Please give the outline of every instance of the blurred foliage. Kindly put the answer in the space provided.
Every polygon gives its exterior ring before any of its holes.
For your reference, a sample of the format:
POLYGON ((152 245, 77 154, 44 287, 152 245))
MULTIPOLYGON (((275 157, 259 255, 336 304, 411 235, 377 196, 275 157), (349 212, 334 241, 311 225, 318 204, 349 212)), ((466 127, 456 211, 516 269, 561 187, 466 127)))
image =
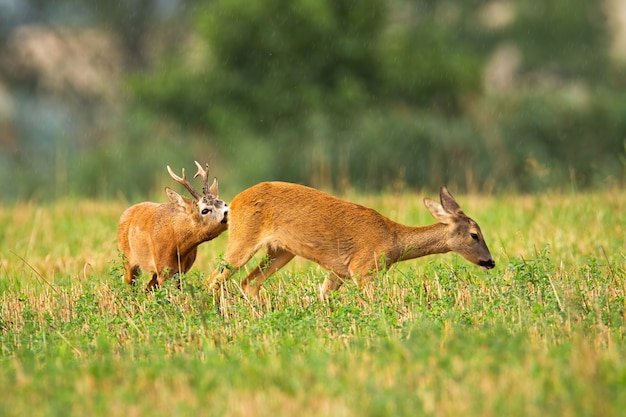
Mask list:
POLYGON ((608 58, 607 54, 608 42, 605 12, 601 2, 572 2, 568 0, 553 0, 545 2, 534 0, 532 1, 516 1, 518 16, 507 33, 521 49, 524 55, 524 66, 527 71, 550 71, 562 79, 569 79, 580 77, 598 78, 605 74, 608 67, 608 58))
MULTIPOLYGON (((146 21, 110 6, 91 9, 93 19, 118 32, 124 44, 129 101, 104 139, 78 146, 70 139, 58 139, 59 146, 47 148, 17 163, 1 155, 2 164, 26 179, 15 185, 4 187, 3 194, 24 197, 71 194, 97 196, 140 195, 155 191, 167 180, 165 165, 190 167, 192 159, 209 160, 222 181, 233 193, 258 181, 276 179, 306 183, 325 188, 357 187, 368 190, 399 187, 436 188, 444 184, 471 191, 511 190, 536 191, 548 188, 593 187, 623 184, 625 178, 626 114, 623 67, 609 58, 610 34, 603 2, 542 1, 428 0, 260 0, 253 2, 238 0, 180 0, 170 19, 161 18, 155 1, 135 0, 129 8, 147 7, 146 21), (508 83, 489 86, 487 70, 503 47, 515 51, 504 63, 509 66, 508 83), (138 46, 143 38, 143 49, 139 61, 128 58, 138 46), (31 166, 37 166, 36 179, 28 180, 31 166)), ((6 178, 8 169, 0 168, 0 178, 6 178)))
POLYGON ((198 13, 195 26, 202 47, 194 51, 191 65, 185 54, 165 58, 156 72, 135 77, 133 87, 143 105, 176 118, 185 124, 211 130, 226 142, 228 134, 244 131, 262 135, 284 129, 291 131, 305 129, 322 115, 335 128, 347 127, 362 111, 390 103, 426 106, 439 102, 446 105, 446 111, 457 106, 461 97, 469 91, 479 91, 480 63, 471 50, 452 34, 450 29, 431 21, 434 13, 431 7, 418 11, 428 14, 418 19, 425 24, 409 24, 399 28, 389 29, 389 6, 383 0, 337 1, 306 1, 262 0, 251 6, 248 1, 213 1, 198 13))
POLYGON ((370 106, 380 79, 377 46, 385 15, 383 1, 301 1, 263 0, 255 2, 225 0, 212 2, 198 12, 195 25, 201 46, 192 58, 191 66, 183 56, 168 57, 157 71, 150 75, 141 74, 134 79, 135 92, 145 106, 174 117, 186 125, 209 130, 217 134, 216 140, 226 143, 243 132, 258 135, 272 134, 278 130, 298 131, 316 112, 331 117, 335 124, 370 106))

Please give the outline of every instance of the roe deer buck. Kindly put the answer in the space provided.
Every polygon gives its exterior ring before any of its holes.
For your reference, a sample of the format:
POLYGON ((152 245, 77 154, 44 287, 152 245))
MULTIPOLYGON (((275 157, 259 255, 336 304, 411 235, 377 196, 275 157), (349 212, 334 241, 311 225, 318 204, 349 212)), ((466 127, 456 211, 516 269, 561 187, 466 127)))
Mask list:
POLYGON ((490 270, 495 264, 477 223, 466 215, 450 193, 443 186, 440 191, 441 204, 425 197, 424 204, 439 223, 422 227, 411 227, 394 222, 372 209, 340 199, 307 186, 281 182, 263 182, 243 191, 232 200, 229 215, 229 240, 222 264, 213 273, 208 287, 215 290, 235 271, 243 267, 260 248, 267 247, 267 255, 255 269, 240 283, 246 294, 258 299, 260 286, 264 280, 285 265, 297 254, 332 271, 332 276, 325 279, 321 289, 322 298, 340 287, 345 279, 352 278, 361 279, 380 269, 382 260, 388 267, 397 262, 427 255, 454 251, 474 263, 490 270))
POLYGON ((198 193, 186 179, 184 167, 182 171, 182 178, 174 174, 168 165, 167 170, 172 178, 181 184, 190 192, 194 199, 185 198, 166 186, 165 190, 170 202, 161 204, 150 202, 139 203, 125 210, 120 218, 118 226, 118 248, 124 255, 125 277, 126 283, 133 284, 141 271, 152 276, 146 290, 160 285, 178 272, 187 272, 195 261, 198 244, 213 239, 227 229, 228 205, 223 201, 218 199, 218 183, 215 177, 211 186, 208 185, 208 163, 205 170, 196 160, 198 171, 194 177, 201 176, 203 183, 203 194, 198 193))

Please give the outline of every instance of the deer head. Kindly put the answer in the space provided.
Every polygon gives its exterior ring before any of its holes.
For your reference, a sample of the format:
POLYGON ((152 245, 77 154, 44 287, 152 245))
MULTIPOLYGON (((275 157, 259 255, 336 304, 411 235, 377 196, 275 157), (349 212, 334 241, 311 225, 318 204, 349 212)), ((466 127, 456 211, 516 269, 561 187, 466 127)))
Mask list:
POLYGON ((209 179, 208 175, 209 165, 207 164, 205 169, 196 161, 194 161, 198 169, 197 173, 194 175, 194 179, 199 176, 203 179, 203 192, 201 195, 187 180, 184 167, 182 170, 182 177, 177 176, 168 165, 167 169, 171 177, 177 182, 184 186, 196 200, 192 201, 181 196, 173 190, 166 186, 167 196, 174 205, 193 215, 200 224, 210 224, 218 221, 223 224, 227 224, 228 207, 223 201, 218 199, 218 181, 215 177, 210 187, 208 184, 209 179))
POLYGON ((493 268, 495 263, 487 246, 480 228, 476 222, 465 214, 454 198, 445 187, 441 187, 440 192, 440 196, 441 204, 428 198, 424 198, 424 204, 436 220, 443 224, 447 225, 448 235, 447 244, 450 250, 459 254, 469 261, 487 269, 493 268))

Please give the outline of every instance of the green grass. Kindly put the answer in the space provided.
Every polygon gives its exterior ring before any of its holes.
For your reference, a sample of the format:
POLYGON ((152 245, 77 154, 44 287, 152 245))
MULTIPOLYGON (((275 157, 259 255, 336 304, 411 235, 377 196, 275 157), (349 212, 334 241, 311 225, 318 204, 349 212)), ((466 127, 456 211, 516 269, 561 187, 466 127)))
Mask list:
MULTIPOLYGON (((625 274, 626 194, 616 191, 596 194, 483 197, 457 196, 463 208, 480 223, 498 266, 488 273, 451 254, 424 258, 400 264, 362 288, 348 283, 325 304, 317 296, 325 271, 305 261, 294 262, 264 284, 262 305, 251 304, 240 296, 236 278, 228 283, 223 302, 218 304, 203 288, 207 275, 219 261, 228 235, 203 245, 192 271, 182 278, 182 292, 171 283, 151 295, 129 288, 122 282, 120 263, 116 250, 116 220, 126 205, 119 202, 63 201, 43 207, 26 203, 0 209, 0 416, 144 416, 202 415, 255 416, 421 416, 619 416, 626 409, 625 274)), ((432 221, 419 196, 404 194, 380 196, 349 195, 349 199, 374 207, 395 220, 409 224, 426 224, 432 221)))

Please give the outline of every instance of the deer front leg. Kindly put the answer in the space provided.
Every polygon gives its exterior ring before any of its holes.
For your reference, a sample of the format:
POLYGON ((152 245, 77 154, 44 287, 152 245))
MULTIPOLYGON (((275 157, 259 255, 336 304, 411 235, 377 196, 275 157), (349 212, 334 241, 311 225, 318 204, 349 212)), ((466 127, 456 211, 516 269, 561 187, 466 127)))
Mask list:
POLYGON ((135 285, 136 281, 140 274, 140 270, 139 266, 136 265, 131 267, 129 263, 125 261, 125 272, 124 277, 125 275, 125 280, 130 286, 135 285))
POLYGON ((321 300, 327 300, 331 292, 339 289, 343 283, 344 280, 345 279, 333 273, 331 276, 325 278, 320 290, 320 296, 321 300))
POLYGON ((150 281, 147 285, 145 291, 148 292, 154 290, 159 285, 158 280, 158 274, 154 272, 150 281))

